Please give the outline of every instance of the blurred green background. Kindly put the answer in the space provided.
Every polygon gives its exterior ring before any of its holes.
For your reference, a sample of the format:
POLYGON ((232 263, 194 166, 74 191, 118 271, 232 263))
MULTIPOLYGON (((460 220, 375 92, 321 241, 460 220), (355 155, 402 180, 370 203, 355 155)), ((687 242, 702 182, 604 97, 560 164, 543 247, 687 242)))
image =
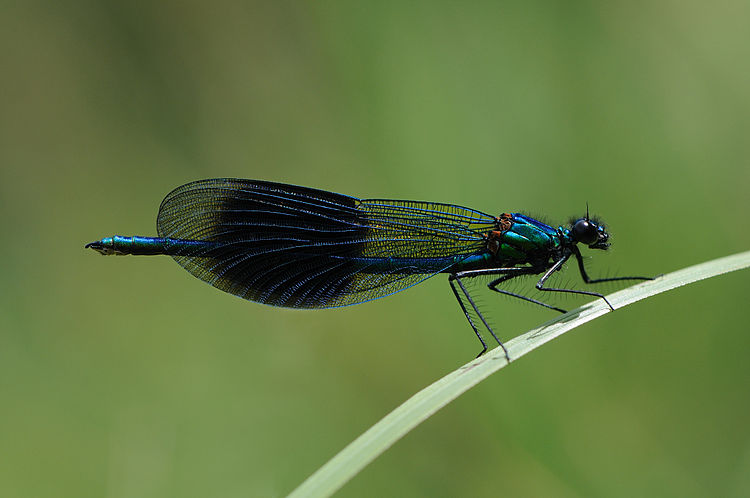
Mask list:
MULTIPOLYGON (((442 276, 388 299, 339 310, 293 311, 262 306, 229 296, 191 277, 169 258, 104 258, 83 248, 84 243, 112 234, 153 235, 159 202, 173 188, 194 179, 224 176, 277 180, 366 197, 409 198, 457 203, 488 212, 525 211, 559 224, 591 205, 614 232, 612 252, 590 254, 591 274, 658 274, 749 248, 750 124, 750 5, 746 2, 224 2, 31 2, 0 2, 0 199, 3 221, 0 314, 0 495, 7 497, 227 497, 283 495, 408 396, 473 357, 480 348, 442 276)), ((340 491, 339 496, 748 496, 750 489, 748 274, 740 272, 671 292, 593 322, 514 364, 446 408, 393 447, 340 491)), ((481 299, 506 339, 556 315, 548 311, 484 292, 481 299)), ((560 278, 578 286, 579 278, 573 264, 560 278)), ((567 308, 586 301, 564 298, 567 308)))

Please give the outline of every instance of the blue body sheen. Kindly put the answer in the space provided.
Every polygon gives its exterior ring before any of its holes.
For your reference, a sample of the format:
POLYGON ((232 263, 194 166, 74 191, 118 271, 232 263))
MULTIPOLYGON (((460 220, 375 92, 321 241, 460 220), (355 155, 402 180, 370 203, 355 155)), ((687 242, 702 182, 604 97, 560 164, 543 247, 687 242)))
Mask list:
POLYGON ((165 255, 200 253, 216 246, 216 244, 204 241, 136 236, 129 237, 116 235, 116 236, 104 238, 97 243, 101 248, 96 249, 104 254, 127 255, 165 255))
MULTIPOLYGON (((531 260, 541 254, 549 254, 550 250, 559 247, 565 231, 553 228, 534 219, 518 213, 514 213, 512 227, 501 234, 498 250, 494 253, 485 248, 474 254, 459 254, 448 257, 365 257, 353 259, 354 264, 366 273, 390 272, 401 273, 443 273, 495 267, 499 264, 512 265, 531 260)), ((166 255, 199 256, 222 244, 207 241, 138 236, 128 237, 116 235, 102 239, 100 243, 101 251, 108 254, 125 255, 166 255)))
POLYGON ((513 213, 514 223, 508 233, 513 233, 523 236, 537 245, 537 249, 544 247, 549 247, 549 244, 556 240, 559 242, 559 229, 556 229, 539 221, 519 213, 513 213))

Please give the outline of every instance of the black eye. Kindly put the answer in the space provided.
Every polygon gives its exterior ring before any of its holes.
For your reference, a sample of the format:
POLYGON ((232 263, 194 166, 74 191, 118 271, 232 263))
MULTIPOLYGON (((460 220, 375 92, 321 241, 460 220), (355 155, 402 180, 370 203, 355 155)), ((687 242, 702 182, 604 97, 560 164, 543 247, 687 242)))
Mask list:
POLYGON ((590 245, 598 241, 599 236, 598 231, 595 225, 585 219, 581 219, 576 222, 572 228, 572 234, 575 241, 590 245))

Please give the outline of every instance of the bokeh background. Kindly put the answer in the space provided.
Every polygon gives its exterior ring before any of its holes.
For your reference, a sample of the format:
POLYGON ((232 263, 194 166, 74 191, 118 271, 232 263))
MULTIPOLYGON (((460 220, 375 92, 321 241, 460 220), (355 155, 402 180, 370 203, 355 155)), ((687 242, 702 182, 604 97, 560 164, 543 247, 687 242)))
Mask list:
MULTIPOLYGON (((83 249, 84 243, 113 234, 155 235, 155 215, 165 193, 193 179, 227 176, 283 181, 355 195, 455 202, 491 213, 525 211, 557 224, 583 212, 587 201, 614 232, 612 252, 590 254, 591 274, 658 274, 747 249, 750 175, 750 4, 744 1, 588 2, 64 2, 0 2, 0 207, 2 214, 0 292, 0 495, 10 497, 227 497, 284 495, 363 431, 420 388, 472 358, 480 349, 442 276, 387 299, 338 310, 293 312, 242 301, 197 281, 168 258, 104 257, 83 249)), ((341 490, 339 496, 747 496, 750 492, 748 273, 739 272, 661 295, 586 325, 514 364, 441 411, 388 451, 341 490)), ((553 317, 554 313, 496 295, 480 297, 505 339, 553 317)), ((573 265, 559 278, 579 285, 573 265)), ((568 308, 586 300, 563 299, 568 308)))

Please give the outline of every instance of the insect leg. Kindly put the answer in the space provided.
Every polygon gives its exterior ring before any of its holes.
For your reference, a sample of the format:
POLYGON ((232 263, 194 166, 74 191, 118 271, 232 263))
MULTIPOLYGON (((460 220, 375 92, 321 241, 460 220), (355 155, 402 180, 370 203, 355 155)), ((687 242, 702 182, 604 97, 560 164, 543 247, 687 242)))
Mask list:
POLYGON ((473 270, 458 272, 456 276, 470 278, 485 275, 503 275, 500 277, 490 282, 487 286, 493 291, 514 297, 564 313, 567 311, 553 306, 541 301, 519 294, 496 288, 499 284, 517 277, 524 275, 538 274, 544 272, 546 268, 532 267, 509 267, 505 268, 497 268, 473 270))
POLYGON ((504 345, 498 338, 478 308, 462 281, 461 278, 471 278, 483 275, 509 274, 513 276, 530 273, 531 268, 523 267, 510 267, 508 268, 498 268, 474 270, 470 270, 454 273, 449 275, 449 282, 454 293, 466 317, 480 341, 483 347, 482 351, 476 356, 478 357, 484 354, 487 350, 487 346, 459 294, 458 290, 459 288, 468 302, 485 327, 505 352, 506 360, 511 361, 507 350, 504 345))
POLYGON ((579 270, 582 278, 584 282, 588 284, 605 282, 625 280, 654 280, 654 278, 650 277, 633 276, 592 279, 589 277, 584 267, 583 259, 581 254, 577 247, 574 247, 574 253, 576 257, 578 265, 579 270))
POLYGON ((615 310, 603 294, 594 292, 571 289, 553 288, 543 286, 546 281, 554 272, 559 270, 567 261, 573 253, 567 253, 550 267, 539 280, 536 284, 536 288, 541 291, 558 292, 593 296, 603 299, 613 312, 615 310))
MULTIPOLYGON (((455 282, 457 282, 466 297, 469 301, 475 311, 481 317, 476 306, 471 299, 467 291, 459 279, 453 273, 449 277, 449 282, 452 290, 461 308, 475 333, 481 343, 483 348, 477 356, 477 358, 482 355, 487 351, 487 346, 483 338, 471 317, 456 288, 455 282)), ((506 352, 506 358, 507 356, 507 350, 506 352)), ((484 322, 483 317, 482 320, 484 322)))
POLYGON ((488 287, 492 290, 499 293, 514 297, 551 309, 562 313, 566 313, 566 310, 556 307, 535 299, 505 290, 496 288, 498 285, 520 275, 507 274, 489 283, 488 287))

